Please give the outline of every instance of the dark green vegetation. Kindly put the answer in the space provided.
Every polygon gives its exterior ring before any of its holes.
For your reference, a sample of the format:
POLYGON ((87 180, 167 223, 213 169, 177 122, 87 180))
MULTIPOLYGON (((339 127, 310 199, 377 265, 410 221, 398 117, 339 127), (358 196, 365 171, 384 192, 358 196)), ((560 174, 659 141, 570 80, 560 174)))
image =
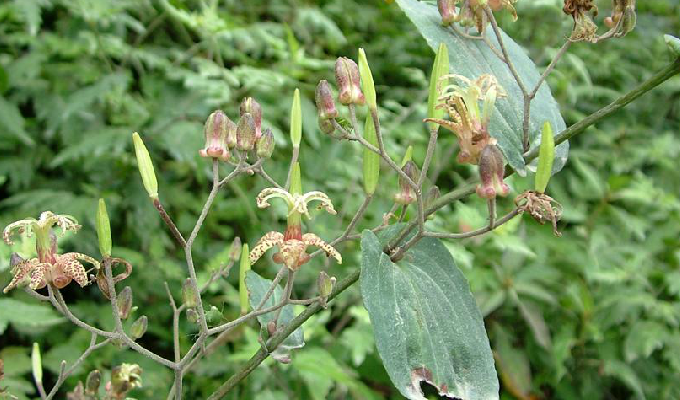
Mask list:
MULTIPOLYGON (((14 1, 0 4, 0 225, 46 210, 74 214, 85 227, 64 248, 98 255, 94 223, 97 198, 106 198, 113 228, 114 253, 130 260, 136 268, 126 283, 132 287, 138 314, 150 315, 149 330, 141 343, 167 356, 172 356, 171 311, 162 283, 166 280, 178 298, 184 271, 182 254, 163 225, 143 189, 132 150, 131 132, 141 132, 156 164, 162 201, 183 232, 190 230, 208 194, 209 163, 196 154, 203 144, 202 124, 209 113, 219 107, 235 118, 241 97, 254 96, 263 105, 265 125, 274 127, 278 146, 266 171, 284 181, 291 149, 286 136, 293 89, 302 90, 305 131, 301 159, 305 189, 325 189, 342 215, 351 217, 360 204, 362 150, 351 144, 332 142, 318 131, 312 97, 318 79, 333 80, 333 60, 341 55, 356 57, 356 47, 365 47, 376 82, 388 149, 394 158, 414 144, 414 160, 422 160, 427 139, 424 123, 429 72, 434 55, 398 7, 381 2, 224 1, 220 2, 108 0, 104 1, 14 1)), ((565 206, 561 239, 525 216, 482 238, 448 244, 457 264, 469 279, 484 315, 507 395, 532 393, 541 397, 566 399, 679 398, 680 358, 680 136, 680 79, 675 78, 573 140, 566 168, 552 179, 547 191, 565 206)), ((290 367, 268 361, 229 396, 233 398, 333 398, 398 397, 375 352, 369 320, 356 285, 305 324, 306 346, 295 353, 290 367)), ((568 126, 629 90, 671 60, 661 34, 680 35, 680 8, 674 0, 639 1, 638 28, 625 38, 594 45, 574 44, 548 81, 568 126)), ((5 360, 5 377, 0 386, 9 385, 16 394, 34 395, 29 375, 31 342, 41 342, 47 382, 55 377, 62 359, 73 360, 86 348, 90 337, 19 291, 0 298, 1 357, 5 360)), ((255 212, 254 196, 267 184, 258 178, 238 178, 218 200, 194 247, 200 281, 224 261, 235 234, 250 244, 278 224, 274 213, 255 212)), ((541 66, 545 66, 570 31, 571 19, 561 13, 558 0, 518 2, 519 22, 501 19, 502 26, 541 66)), ((205 398, 259 348, 257 325, 236 332, 218 352, 202 362, 186 380, 187 398, 205 398)), ((172 385, 171 373, 130 352, 108 346, 91 355, 80 375, 66 382, 69 389, 93 367, 105 371, 122 362, 138 362, 144 369, 144 388, 130 394, 140 398, 160 398, 172 385)), ((106 300, 94 285, 82 290, 71 284, 64 293, 74 312, 89 323, 111 328, 113 323, 106 300)), ((437 214, 431 225, 450 231, 484 225, 486 204, 473 197, 437 214)), ((436 183, 446 192, 462 183, 475 169, 456 164, 451 152, 454 136, 443 132, 435 161, 450 158, 436 183)), ((236 268, 227 281, 213 284, 205 298, 230 320, 239 314, 236 268)), ((397 186, 394 174, 386 174, 361 228, 377 225, 397 186)), ((359 267, 359 242, 340 245, 345 263, 331 266, 329 274, 342 278, 359 267)), ((316 293, 315 279, 324 262, 319 257, 303 268, 296 279, 300 298, 316 293)), ((313 222, 314 232, 327 239, 337 236, 346 223, 321 214, 313 222)), ((10 248, 0 244, 0 280, 6 285, 10 250, 30 253, 30 242, 10 248)), ((516 194, 533 185, 533 176, 508 180, 516 194)), ((273 279, 275 268, 260 262, 255 271, 273 279)), ((195 333, 195 326, 182 321, 184 339, 195 333)), ((498 202, 500 212, 511 208, 510 199, 498 202)))

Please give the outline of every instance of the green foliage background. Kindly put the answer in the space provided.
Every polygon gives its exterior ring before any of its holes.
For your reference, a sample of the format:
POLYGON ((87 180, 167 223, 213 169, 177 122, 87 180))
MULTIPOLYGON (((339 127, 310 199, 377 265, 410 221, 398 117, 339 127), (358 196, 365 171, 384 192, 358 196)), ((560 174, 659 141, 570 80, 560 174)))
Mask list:
MULTIPOLYGON (((319 79, 333 80, 333 63, 337 56, 356 57, 357 47, 365 47, 374 76, 390 154, 396 159, 412 144, 416 161, 422 162, 427 136, 421 120, 426 110, 427 80, 434 55, 398 8, 382 1, 349 1, 29 0, 17 0, 0 3, 0 225, 47 210, 75 215, 84 226, 79 235, 62 240, 63 248, 98 256, 94 222, 97 198, 106 198, 113 228, 114 254, 130 260, 136 268, 125 284, 132 286, 138 315, 150 315, 150 329, 141 343, 166 356, 171 356, 171 311, 162 284, 167 281, 177 297, 185 270, 182 256, 147 198, 137 172, 131 140, 133 130, 142 134, 156 164, 162 201, 183 232, 189 232, 209 192, 209 164, 196 153, 203 144, 202 122, 217 107, 235 119, 241 97, 254 96, 263 105, 265 125, 273 128, 279 146, 266 168, 275 179, 284 181, 291 150, 287 140, 288 114, 294 88, 300 88, 303 96, 304 131, 301 161, 305 188, 326 190, 344 221, 319 214, 309 227, 327 240, 339 234, 361 202, 361 150, 352 144, 332 142, 317 130, 312 91, 319 79)), ((483 311, 503 380, 504 396, 568 399, 680 398, 680 180, 677 161, 680 154, 680 80, 676 77, 572 141, 570 158, 564 170, 552 180, 547 191, 565 206, 561 238, 554 238, 550 229, 524 217, 488 236, 446 244, 470 281, 483 311)), ((287 366, 268 360, 230 398, 398 398, 375 352, 371 328, 356 286, 305 325, 306 344, 287 366)), ((680 34, 680 5, 674 0, 638 1, 638 28, 628 37, 596 45, 576 44, 548 80, 569 125, 627 91, 671 59, 661 34, 680 34)), ((0 357, 5 360, 5 384, 19 396, 35 396, 30 379, 30 344, 41 342, 48 388, 63 358, 71 362, 88 346, 89 334, 78 330, 35 300, 18 291, 0 298, 0 357)), ((202 281, 224 260, 235 234, 252 245, 263 233, 285 224, 279 213, 256 211, 254 195, 266 185, 260 178, 241 177, 221 193, 195 245, 195 259, 202 281)), ((502 27, 527 50, 540 67, 545 67, 572 27, 558 0, 519 1, 520 21, 501 20, 502 27)), ((185 381, 188 398, 205 398, 258 348, 258 327, 253 324, 234 333, 220 350, 202 363, 185 381)), ((130 352, 110 346, 97 352, 65 387, 70 388, 92 368, 107 370, 122 362, 137 362, 144 368, 144 387, 133 394, 139 398, 161 398, 172 383, 172 374, 130 352)), ((71 284, 63 293, 76 314, 92 324, 112 328, 108 304, 94 285, 82 290, 71 284)), ((321 267, 340 278, 358 267, 358 242, 342 244, 344 264, 326 266, 319 257, 306 266, 296 281, 298 297, 315 293, 314 279, 321 267)), ((431 225, 450 231, 483 225, 486 205, 472 197, 437 214, 431 225)), ((441 167, 436 184, 445 192, 464 181, 475 170, 454 163, 452 135, 443 134, 435 160, 441 167)), ((238 273, 210 286, 206 300, 231 320, 238 314, 238 273)), ((375 226, 389 208, 397 177, 384 172, 377 198, 359 228, 375 226)), ((28 240, 13 247, 0 246, 0 284, 9 281, 8 261, 11 250, 30 256, 32 244, 28 240)), ((514 196, 532 185, 532 177, 510 179, 514 196)), ((271 262, 260 262, 254 270, 270 279, 276 272, 271 262)), ((196 328, 182 321, 183 351, 196 328)), ((600 1, 602 15, 608 15, 609 1, 600 1)), ((510 198, 499 203, 500 211, 511 208, 510 198)))

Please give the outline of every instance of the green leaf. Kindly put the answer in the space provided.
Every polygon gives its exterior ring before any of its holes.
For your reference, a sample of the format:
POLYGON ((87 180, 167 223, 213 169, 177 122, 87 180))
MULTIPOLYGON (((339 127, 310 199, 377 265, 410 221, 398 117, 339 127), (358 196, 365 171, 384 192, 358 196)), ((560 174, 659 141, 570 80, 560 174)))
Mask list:
POLYGON ((292 143, 294 148, 299 148, 300 143, 302 134, 302 115, 299 89, 296 88, 294 94, 290 117, 290 134, 292 143))
MULTIPOLYGON (((364 147, 363 152, 363 180, 365 193, 368 195, 374 194, 378 184, 380 168, 380 156, 374 152, 364 147)), ((378 146, 378 142, 374 124, 371 115, 367 115, 364 130, 364 137, 366 141, 376 147, 378 146)))
MULTIPOLYGON (((482 40, 472 40, 461 37, 441 25, 441 19, 436 6, 414 0, 396 0, 398 4, 415 25, 432 49, 436 51, 442 42, 448 47, 451 72, 471 78, 476 78, 483 74, 494 74, 509 96, 496 101, 497 112, 491 118, 489 130, 491 135, 495 137, 509 163, 521 175, 526 175, 526 167, 524 163, 522 139, 523 135, 523 95, 507 66, 482 40)), ((543 123, 548 120, 558 132, 567 127, 561 116, 558 105, 545 81, 531 104, 530 119, 530 143, 535 147, 543 123)), ((511 59, 518 73, 528 90, 532 89, 540 78, 540 74, 524 50, 503 32, 502 38, 511 59)), ((557 161, 553 168, 553 173, 559 171, 565 163, 569 146, 566 142, 556 148, 557 161)), ((486 36, 496 48, 500 48, 495 35, 489 29, 486 36)))
POLYGON ((531 388, 531 374, 530 365, 525 352, 512 346, 509 335, 496 324, 494 331, 494 356, 505 388, 514 395, 517 399, 529 399, 531 388))
POLYGON ((371 231, 364 231, 362 238, 361 292, 374 328, 376 345, 390 378, 402 395, 410 399, 424 399, 420 386, 423 380, 438 388, 439 394, 468 400, 485 399, 498 399, 499 384, 489 343, 482 318, 471 292, 467 281, 444 246, 438 239, 425 238, 407 252, 402 260, 394 264, 382 250, 384 243, 398 232, 402 225, 395 225, 381 233, 382 243, 371 231))
POLYGON ((549 122, 546 122, 543 127, 541 138, 539 154, 538 165, 535 176, 535 192, 544 193, 550 179, 555 156, 555 146, 552 128, 549 122))
MULTIPOLYGON (((246 273, 245 283, 247 287, 250 300, 250 305, 254 309, 258 306, 271 286, 272 281, 264 278, 251 270, 246 273)), ((279 360, 287 356, 290 350, 300 348, 304 346, 304 337, 303 328, 299 327, 289 336, 284 341, 274 352, 272 355, 275 359, 279 360)), ((294 305, 286 305, 281 311, 278 321, 278 326, 286 326, 295 316, 294 305)), ((281 302, 283 295, 283 289, 278 285, 272 295, 263 306, 265 308, 271 307, 281 302)), ((258 321, 262 327, 266 327, 269 322, 274 320, 275 312, 271 312, 257 317, 258 321)))
POLYGON ((374 81, 365 53, 363 48, 359 48, 358 55, 358 66, 360 74, 362 90, 366 99, 366 103, 371 110, 377 110, 377 102, 374 81))
POLYGON ((59 316, 51 307, 40 305, 29 304, 10 298, 0 299, 0 310, 3 310, 0 314, 0 326, 8 323, 30 328, 46 328, 64 322, 64 318, 59 316))
MULTIPOLYGON (((448 85, 446 81, 441 80, 441 77, 449 73, 449 57, 447 45, 440 42, 433 65, 430 81, 429 89, 427 115, 428 118, 443 118, 444 114, 444 109, 435 107, 439 104, 439 88, 448 85)), ((430 129, 438 129, 439 124, 433 123, 429 123, 430 129)))
POLYGON ((33 140, 25 130, 24 125, 24 120, 17 106, 5 99, 4 97, 0 96, 0 133, 6 132, 22 141, 25 145, 32 146, 35 144, 33 140))

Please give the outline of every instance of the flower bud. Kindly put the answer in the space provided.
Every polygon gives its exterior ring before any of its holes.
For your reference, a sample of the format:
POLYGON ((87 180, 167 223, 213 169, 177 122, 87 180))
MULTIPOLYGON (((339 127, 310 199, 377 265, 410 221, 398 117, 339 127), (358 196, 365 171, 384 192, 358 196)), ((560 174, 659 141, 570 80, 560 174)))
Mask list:
POLYGON ((197 312, 193 309, 187 309, 186 314, 187 321, 188 321, 191 323, 197 323, 198 321, 198 316, 197 312))
POLYGON ((274 138, 271 129, 267 128, 262 134, 259 138, 256 143, 256 153, 258 157, 263 158, 270 158, 274 150, 275 146, 274 138))
MULTIPOLYGON (((405 205, 410 204, 416 201, 416 195, 413 189, 407 180, 400 175, 399 180, 400 192, 394 195, 394 199, 396 203, 405 205)), ((405 165, 402 167, 402 171, 413 181, 417 181, 418 177, 418 170, 416 164, 412 161, 407 161, 405 165)))
POLYGON ((486 199, 494 199, 497 195, 506 196, 509 192, 509 186, 503 182, 504 171, 503 156, 499 148, 495 145, 489 143, 482 151, 480 155, 479 168, 481 183, 477 186, 476 191, 479 196, 486 199))
POLYGON ((219 323, 223 318, 223 315, 221 311, 215 306, 211 306, 211 308, 205 313, 206 319, 207 322, 217 324, 215 323, 219 323))
POLYGON ((229 157, 229 153, 227 143, 227 139, 228 131, 227 122, 230 119, 220 110, 218 110, 209 115, 204 127, 204 131, 206 142, 204 149, 199 150, 199 154, 203 157, 208 157, 217 158, 224 161, 227 161, 229 157))
POLYGON ((331 120, 327 119, 324 119, 320 117, 319 116, 318 121, 320 130, 324 133, 329 135, 334 133, 335 131, 335 127, 331 120))
POLYGON ((456 18, 456 2, 459 0, 438 0, 437 4, 439 12, 442 17, 442 26, 448 26, 454 23, 456 18))
POLYGON ((127 364, 123 363, 122 365, 114 367, 111 372, 111 378, 110 387, 113 394, 119 397, 124 397, 124 394, 133 389, 142 386, 141 376, 142 370, 137 364, 127 364))
POLYGON ((316 88, 315 95, 315 101, 318 113, 319 119, 333 119, 338 116, 338 112, 335 105, 331 88, 329 84, 326 80, 321 80, 316 88))
POLYGON ((426 208, 428 208, 432 206, 440 196, 440 191, 438 187, 436 186, 432 186, 427 193, 424 204, 426 208))
POLYGON ((360 87, 360 78, 358 66, 352 59, 341 57, 336 60, 335 68, 336 82, 340 91, 339 96, 339 101, 344 105, 353 104, 363 105, 365 101, 364 95, 360 87))
POLYGON ((121 320, 126 320, 128 317, 132 308, 132 291, 130 287, 126 286, 119 294, 116 300, 118 314, 121 320))
POLYGON ((140 338, 144 335, 147 329, 148 324, 148 320, 147 316, 142 316, 136 320, 132 325, 130 329, 130 334, 131 338, 135 341, 140 338))
POLYGON ((184 282, 182 286, 182 296, 184 304, 189 308, 193 308, 197 307, 197 294, 192 284, 191 279, 187 278, 184 282))
POLYGON ((227 146, 230 150, 235 148, 237 144, 237 126, 234 122, 229 119, 227 119, 226 125, 227 129, 227 133, 226 142, 227 146))
POLYGON ((85 388, 87 394, 92 395, 97 394, 101 383, 101 374, 98 370, 94 370, 89 373, 86 381, 85 388))
POLYGON ((330 277, 325 271, 321 271, 318 278, 317 283, 319 294, 320 303, 322 307, 326 308, 326 303, 328 298, 332 292, 336 279, 335 277, 330 277))
POLYGON ((267 332, 268 332, 270 337, 274 335, 275 334, 277 329, 277 325, 275 321, 269 321, 267 324, 267 332))
POLYGON ((241 253, 241 248, 242 246, 240 237, 236 236, 238 237, 235 237, 230 248, 229 255, 230 260, 234 262, 238 261, 241 253))
POLYGON ((253 149, 256 141, 256 128, 254 120, 250 113, 244 113, 241 117, 238 124, 236 133, 236 137, 237 141, 236 146, 237 149, 243 151, 249 151, 253 149))
POLYGON ((241 117, 248 112, 253 118, 255 125, 256 134, 256 138, 259 139, 262 133, 261 129, 262 117, 262 110, 260 104, 256 100, 251 97, 246 97, 248 98, 244 98, 240 105, 240 115, 241 117))

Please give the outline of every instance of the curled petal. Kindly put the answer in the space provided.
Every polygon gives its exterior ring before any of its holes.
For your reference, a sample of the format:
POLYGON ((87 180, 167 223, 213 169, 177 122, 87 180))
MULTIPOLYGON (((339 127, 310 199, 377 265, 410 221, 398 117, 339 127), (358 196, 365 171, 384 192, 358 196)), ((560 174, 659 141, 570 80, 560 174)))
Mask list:
POLYGON ((275 246, 280 246, 283 242, 284 236, 281 232, 271 231, 264 235, 258 242, 251 251, 249 255, 251 261, 251 265, 255 263, 266 251, 275 246))
POLYGON ((73 216, 69 215, 59 215, 55 214, 50 211, 46 211, 40 214, 40 219, 38 222, 41 228, 48 228, 55 225, 61 227, 64 234, 67 230, 75 231, 79 230, 81 227, 73 216))
POLYGON ((6 226, 3 231, 3 238, 4 242, 8 245, 12 245, 13 243, 10 238, 14 230, 18 230, 19 233, 27 232, 27 234, 30 238, 32 226, 38 221, 33 218, 27 218, 29 219, 20 220, 12 223, 6 226))
POLYGON ((295 201, 294 197, 284 189, 274 188, 265 188, 260 192, 256 198, 256 203, 259 208, 266 208, 270 206, 269 199, 274 198, 281 198, 285 200, 290 207, 294 205, 295 201))
POLYGON ((14 276, 10 283, 4 288, 3 292, 6 293, 15 288, 21 284, 24 283, 29 274, 34 267, 39 264, 37 257, 32 259, 25 260, 14 266, 13 269, 14 276))
POLYGON ((42 288, 46 285, 46 276, 53 265, 46 263, 37 263, 31 270, 30 277, 30 282, 29 287, 34 290, 42 288))
POLYGON ((83 260, 92 264, 98 268, 99 264, 96 260, 86 255, 79 253, 67 253, 58 257, 57 263, 61 264, 65 275, 74 280, 82 287, 86 286, 89 282, 85 268, 78 260, 83 260))
POLYGON ((318 191, 312 191, 314 192, 309 192, 297 198, 295 204, 294 209, 310 218, 308 209, 307 204, 312 201, 316 200, 321 202, 320 207, 325 209, 329 214, 334 215, 336 214, 336 210, 335 210, 329 197, 325 193, 318 191))
POLYGON ((316 235, 311 233, 307 233, 303 235, 303 241, 306 245, 310 246, 314 246, 319 248, 323 250, 327 255, 335 258, 339 264, 342 264, 342 257, 338 251, 328 243, 324 241, 316 235))

